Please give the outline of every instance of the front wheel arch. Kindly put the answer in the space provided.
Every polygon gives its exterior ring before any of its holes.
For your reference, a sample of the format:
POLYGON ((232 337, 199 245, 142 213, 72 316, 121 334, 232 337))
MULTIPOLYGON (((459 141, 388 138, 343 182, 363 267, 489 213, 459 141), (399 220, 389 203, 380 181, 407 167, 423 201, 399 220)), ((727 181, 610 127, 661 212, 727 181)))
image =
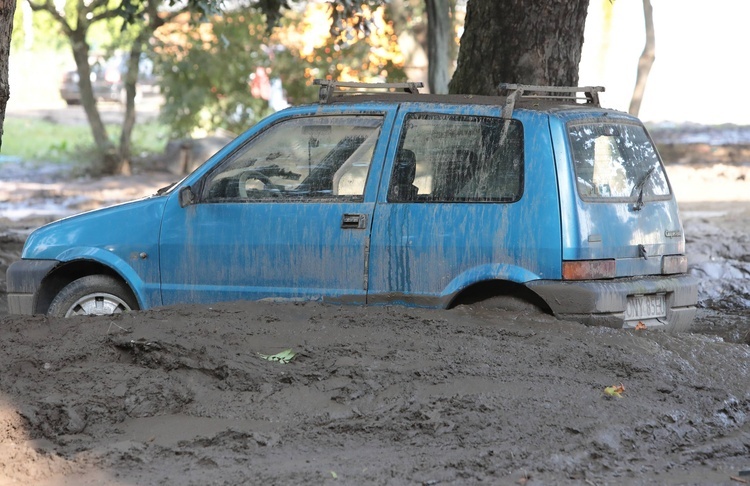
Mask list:
POLYGON ((36 299, 34 310, 35 314, 47 314, 50 306, 55 297, 68 285, 74 281, 83 277, 91 275, 105 275, 117 280, 126 287, 137 304, 137 309, 141 307, 138 297, 128 283, 118 272, 107 266, 97 262, 89 260, 77 260, 68 262, 58 266, 44 278, 36 299))

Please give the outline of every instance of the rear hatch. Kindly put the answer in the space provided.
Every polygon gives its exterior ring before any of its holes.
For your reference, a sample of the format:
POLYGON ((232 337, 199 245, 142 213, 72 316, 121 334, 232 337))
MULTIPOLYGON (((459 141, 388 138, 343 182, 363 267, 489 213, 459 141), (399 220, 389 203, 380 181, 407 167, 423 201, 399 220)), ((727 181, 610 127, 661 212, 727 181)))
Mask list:
POLYGON ((637 119, 624 114, 607 111, 585 110, 551 117, 550 122, 555 144, 561 201, 563 252, 563 279, 576 279, 627 277, 654 275, 666 275, 685 272, 684 239, 675 199, 661 160, 645 128, 637 119))

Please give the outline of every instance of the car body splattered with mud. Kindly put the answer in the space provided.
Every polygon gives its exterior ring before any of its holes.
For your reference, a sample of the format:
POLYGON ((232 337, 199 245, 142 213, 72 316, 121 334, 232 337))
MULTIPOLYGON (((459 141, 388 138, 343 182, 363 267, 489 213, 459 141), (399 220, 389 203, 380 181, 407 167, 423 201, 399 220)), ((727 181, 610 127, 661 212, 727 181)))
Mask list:
POLYGON ((238 137, 182 181, 149 198, 68 218, 40 228, 27 239, 21 261, 8 268, 8 306, 12 313, 57 315, 104 314, 187 302, 200 303, 246 299, 315 300, 361 304, 391 303, 442 308, 504 294, 521 295, 549 308, 555 315, 613 327, 663 327, 676 331, 690 329, 697 300, 697 281, 686 274, 685 241, 677 205, 661 160, 642 123, 635 117, 599 106, 599 89, 503 85, 498 97, 422 95, 414 83, 372 85, 321 81, 321 103, 295 107, 276 113, 238 137), (406 93, 345 92, 373 88, 398 89, 406 93))

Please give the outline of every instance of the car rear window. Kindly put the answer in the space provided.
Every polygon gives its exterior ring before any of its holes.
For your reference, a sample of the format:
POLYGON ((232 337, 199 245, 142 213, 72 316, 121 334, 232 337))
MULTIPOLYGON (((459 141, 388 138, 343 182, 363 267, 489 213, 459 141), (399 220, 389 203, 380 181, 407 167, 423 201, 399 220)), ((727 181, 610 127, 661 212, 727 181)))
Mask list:
POLYGON ((519 200, 523 192, 523 128, 520 121, 489 117, 419 113, 407 116, 392 173, 388 197, 389 202, 513 202, 519 200))
POLYGON ((640 125, 625 123, 575 123, 568 126, 570 144, 579 195, 585 200, 618 200, 627 201, 665 199, 670 196, 670 189, 663 167, 656 151, 644 128, 640 125))

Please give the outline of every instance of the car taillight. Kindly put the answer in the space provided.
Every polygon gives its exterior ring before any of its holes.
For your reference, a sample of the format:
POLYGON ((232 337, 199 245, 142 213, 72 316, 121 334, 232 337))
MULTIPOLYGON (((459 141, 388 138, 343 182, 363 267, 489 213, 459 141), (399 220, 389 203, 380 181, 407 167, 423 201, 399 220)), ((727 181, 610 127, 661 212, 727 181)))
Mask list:
POLYGON ((614 278, 616 274, 616 263, 614 259, 606 260, 592 260, 570 261, 563 261, 562 266, 562 276, 564 280, 577 280, 600 279, 605 279, 614 278))
POLYGON ((672 274, 687 273, 688 264, 686 255, 665 255, 662 260, 662 274, 672 274))

